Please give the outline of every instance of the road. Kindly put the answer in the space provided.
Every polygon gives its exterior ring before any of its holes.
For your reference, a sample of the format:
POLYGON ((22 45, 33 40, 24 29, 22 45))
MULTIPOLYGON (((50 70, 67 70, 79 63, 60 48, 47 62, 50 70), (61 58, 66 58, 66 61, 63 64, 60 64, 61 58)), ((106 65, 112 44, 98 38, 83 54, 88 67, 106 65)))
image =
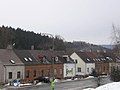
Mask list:
MULTIPOLYGON (((85 88, 92 87, 96 87, 97 85, 96 80, 94 79, 87 79, 85 80, 79 80, 66 82, 58 83, 55 84, 55 90, 81 90, 85 88)), ((23 87, 19 88, 13 87, 15 88, 12 87, 4 90, 50 90, 50 84, 46 84, 42 85, 29 87, 23 87)), ((111 82, 110 81, 108 78, 104 78, 101 80, 103 85, 104 84, 111 82)))

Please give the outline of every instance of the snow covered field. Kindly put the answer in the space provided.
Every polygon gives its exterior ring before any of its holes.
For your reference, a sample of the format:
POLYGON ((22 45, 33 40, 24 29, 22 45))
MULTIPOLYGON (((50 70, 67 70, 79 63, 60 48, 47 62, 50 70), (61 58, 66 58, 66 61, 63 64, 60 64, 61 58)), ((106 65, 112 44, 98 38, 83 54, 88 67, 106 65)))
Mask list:
POLYGON ((107 84, 106 84, 102 86, 98 87, 95 89, 91 88, 83 89, 84 90, 120 90, 120 82, 115 82, 107 84))

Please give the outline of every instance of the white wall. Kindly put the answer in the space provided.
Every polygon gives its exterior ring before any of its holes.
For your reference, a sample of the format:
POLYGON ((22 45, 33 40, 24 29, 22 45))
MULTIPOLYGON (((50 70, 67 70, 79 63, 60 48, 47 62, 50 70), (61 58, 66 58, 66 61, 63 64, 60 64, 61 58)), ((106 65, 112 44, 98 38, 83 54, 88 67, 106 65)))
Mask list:
POLYGON ((91 74, 93 69, 95 69, 95 63, 86 63, 86 70, 85 74, 91 74), (88 73, 87 68, 89 68, 89 72, 88 73))
POLYGON ((4 84, 4 68, 2 64, 0 62, 0 82, 3 82, 4 84))
POLYGON ((75 75, 75 64, 66 63, 65 62, 64 67, 63 71, 64 69, 64 77, 74 77, 75 75))
POLYGON ((8 82, 13 80, 17 79, 17 72, 20 71, 21 73, 21 78, 19 79, 24 79, 24 75, 25 71, 24 72, 25 68, 24 66, 6 66, 5 71, 5 76, 4 76, 6 81, 8 82), (12 72, 12 79, 9 79, 9 72, 12 72))
POLYGON ((76 67, 76 75, 85 75, 86 68, 85 67, 85 62, 75 53, 74 53, 70 56, 73 60, 77 60, 76 67), (81 72, 78 72, 78 67, 82 68, 81 69, 81 72))

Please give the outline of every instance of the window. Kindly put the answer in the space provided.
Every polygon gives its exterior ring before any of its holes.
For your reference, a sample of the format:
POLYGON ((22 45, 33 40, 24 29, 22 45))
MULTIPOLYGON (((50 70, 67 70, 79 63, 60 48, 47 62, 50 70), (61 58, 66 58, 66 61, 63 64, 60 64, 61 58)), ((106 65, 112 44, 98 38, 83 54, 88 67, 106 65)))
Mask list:
POLYGON ((54 70, 54 74, 56 75, 57 74, 57 70, 55 68, 54 70))
POLYGON ((33 74, 34 72, 33 77, 36 77, 36 70, 34 70, 33 74))
POLYGON ((89 61, 91 60, 87 58, 87 61, 89 61))
POLYGON ((78 72, 81 72, 81 68, 79 66, 78 68, 78 72))
POLYGON ((63 57, 65 61, 67 61, 67 57, 63 57))
POLYGON ((41 71, 42 77, 44 74, 44 70, 41 71))
POLYGON ((93 69, 95 68, 91 68, 91 71, 95 70, 93 69))
POLYGON ((50 69, 48 69, 48 78, 50 75, 50 69))
POLYGON ((23 59, 26 61, 28 61, 28 59, 26 58, 23 59))
POLYGON ((9 79, 12 79, 12 72, 9 72, 9 79))
POLYGON ((29 78, 30 71, 28 69, 26 72, 26 78, 29 78))
POLYGON ((17 74, 17 79, 19 79, 21 75, 20 71, 18 71, 17 74))
POLYGON ((78 63, 77 59, 76 61, 75 59, 75 63, 78 63))
POLYGON ((29 57, 28 59, 31 61, 33 60, 29 57))
POLYGON ((89 72, 89 68, 87 68, 87 72, 89 72))
POLYGON ((58 61, 58 57, 55 57, 55 60, 58 61))
POLYGON ((11 63, 14 64, 15 64, 15 61, 14 60, 10 60, 11 63))
POLYGON ((62 69, 60 69, 60 75, 62 75, 62 69))
POLYGON ((104 71, 105 73, 106 68, 104 65, 104 71))

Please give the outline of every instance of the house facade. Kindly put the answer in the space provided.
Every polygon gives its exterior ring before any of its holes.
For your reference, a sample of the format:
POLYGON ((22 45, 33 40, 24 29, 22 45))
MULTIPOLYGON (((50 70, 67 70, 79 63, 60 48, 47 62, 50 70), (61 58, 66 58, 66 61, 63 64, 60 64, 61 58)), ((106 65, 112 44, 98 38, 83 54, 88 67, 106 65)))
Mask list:
POLYGON ((95 60, 95 69, 98 74, 107 74, 105 75, 109 74, 109 70, 110 66, 109 67, 110 64, 113 60, 111 57, 107 56, 107 53, 103 53, 98 52, 94 53, 95 55, 94 62, 95 60))
POLYGON ((46 51, 34 50, 15 50, 16 55, 17 55, 24 64, 25 66, 25 77, 24 82, 33 82, 34 80, 35 79, 39 77, 49 77, 49 78, 53 77, 53 74, 55 78, 61 78, 59 79, 63 78, 63 63, 61 62, 60 61, 61 58, 56 56, 55 54, 50 51, 46 51))
POLYGON ((63 74, 64 72, 63 77, 66 78, 70 78, 75 77, 76 74, 75 69, 76 64, 75 64, 74 60, 73 60, 67 55, 63 55, 63 62, 62 60, 64 68, 63 69, 63 74))
POLYGON ((5 83, 4 74, 4 67, 1 61, 0 62, 0 72, 1 70, 0 77, 0 83, 5 83))
POLYGON ((15 53, 16 53, 16 54, 24 64, 25 65, 25 77, 23 82, 32 82, 36 76, 36 72, 38 69, 37 65, 41 63, 36 61, 36 59, 32 56, 31 55, 28 50, 14 50, 15 53), (33 74, 33 73, 35 73, 33 74), (35 74, 35 75, 34 74, 35 74))
POLYGON ((62 57, 61 57, 56 54, 57 53, 52 51, 46 50, 47 51, 33 50, 28 51, 30 52, 32 56, 33 56, 39 61, 43 60, 40 65, 39 64, 40 69, 44 70, 44 74, 45 73, 49 72, 49 75, 46 77, 53 77, 53 74, 55 78, 59 78, 62 79, 63 77, 63 63, 61 61, 62 57), (42 67, 45 69, 40 68, 42 67))
POLYGON ((24 72, 25 68, 24 65, 14 52, 12 49, 13 48, 8 48, 6 49, 0 49, 0 72, 1 70, 0 77, 0 82, 5 83, 11 82, 16 79, 23 80, 24 78, 24 72))
POLYGON ((112 57, 112 55, 107 55, 106 53, 88 52, 75 52, 70 55, 66 54, 65 52, 49 51, 31 50, 14 50, 10 47, 6 49, 0 49, 0 72, 1 70, 0 77, 0 83, 6 83, 11 82, 16 79, 22 80, 24 82, 33 82, 35 78, 42 77, 57 78, 59 79, 75 77, 76 75, 80 76, 89 75, 92 73, 93 69, 95 69, 97 73, 102 74, 109 74, 112 70, 113 67, 118 68, 120 68, 120 57, 112 57))
POLYGON ((63 77, 66 78, 71 78, 75 76, 75 64, 64 63, 66 64, 64 64, 64 70, 63 68, 64 72, 64 73, 63 77))
POLYGON ((76 52, 78 53, 74 52, 70 57, 76 62, 76 75, 87 75, 91 74, 93 69, 95 69, 95 65, 94 61, 87 56, 84 52, 76 52))

